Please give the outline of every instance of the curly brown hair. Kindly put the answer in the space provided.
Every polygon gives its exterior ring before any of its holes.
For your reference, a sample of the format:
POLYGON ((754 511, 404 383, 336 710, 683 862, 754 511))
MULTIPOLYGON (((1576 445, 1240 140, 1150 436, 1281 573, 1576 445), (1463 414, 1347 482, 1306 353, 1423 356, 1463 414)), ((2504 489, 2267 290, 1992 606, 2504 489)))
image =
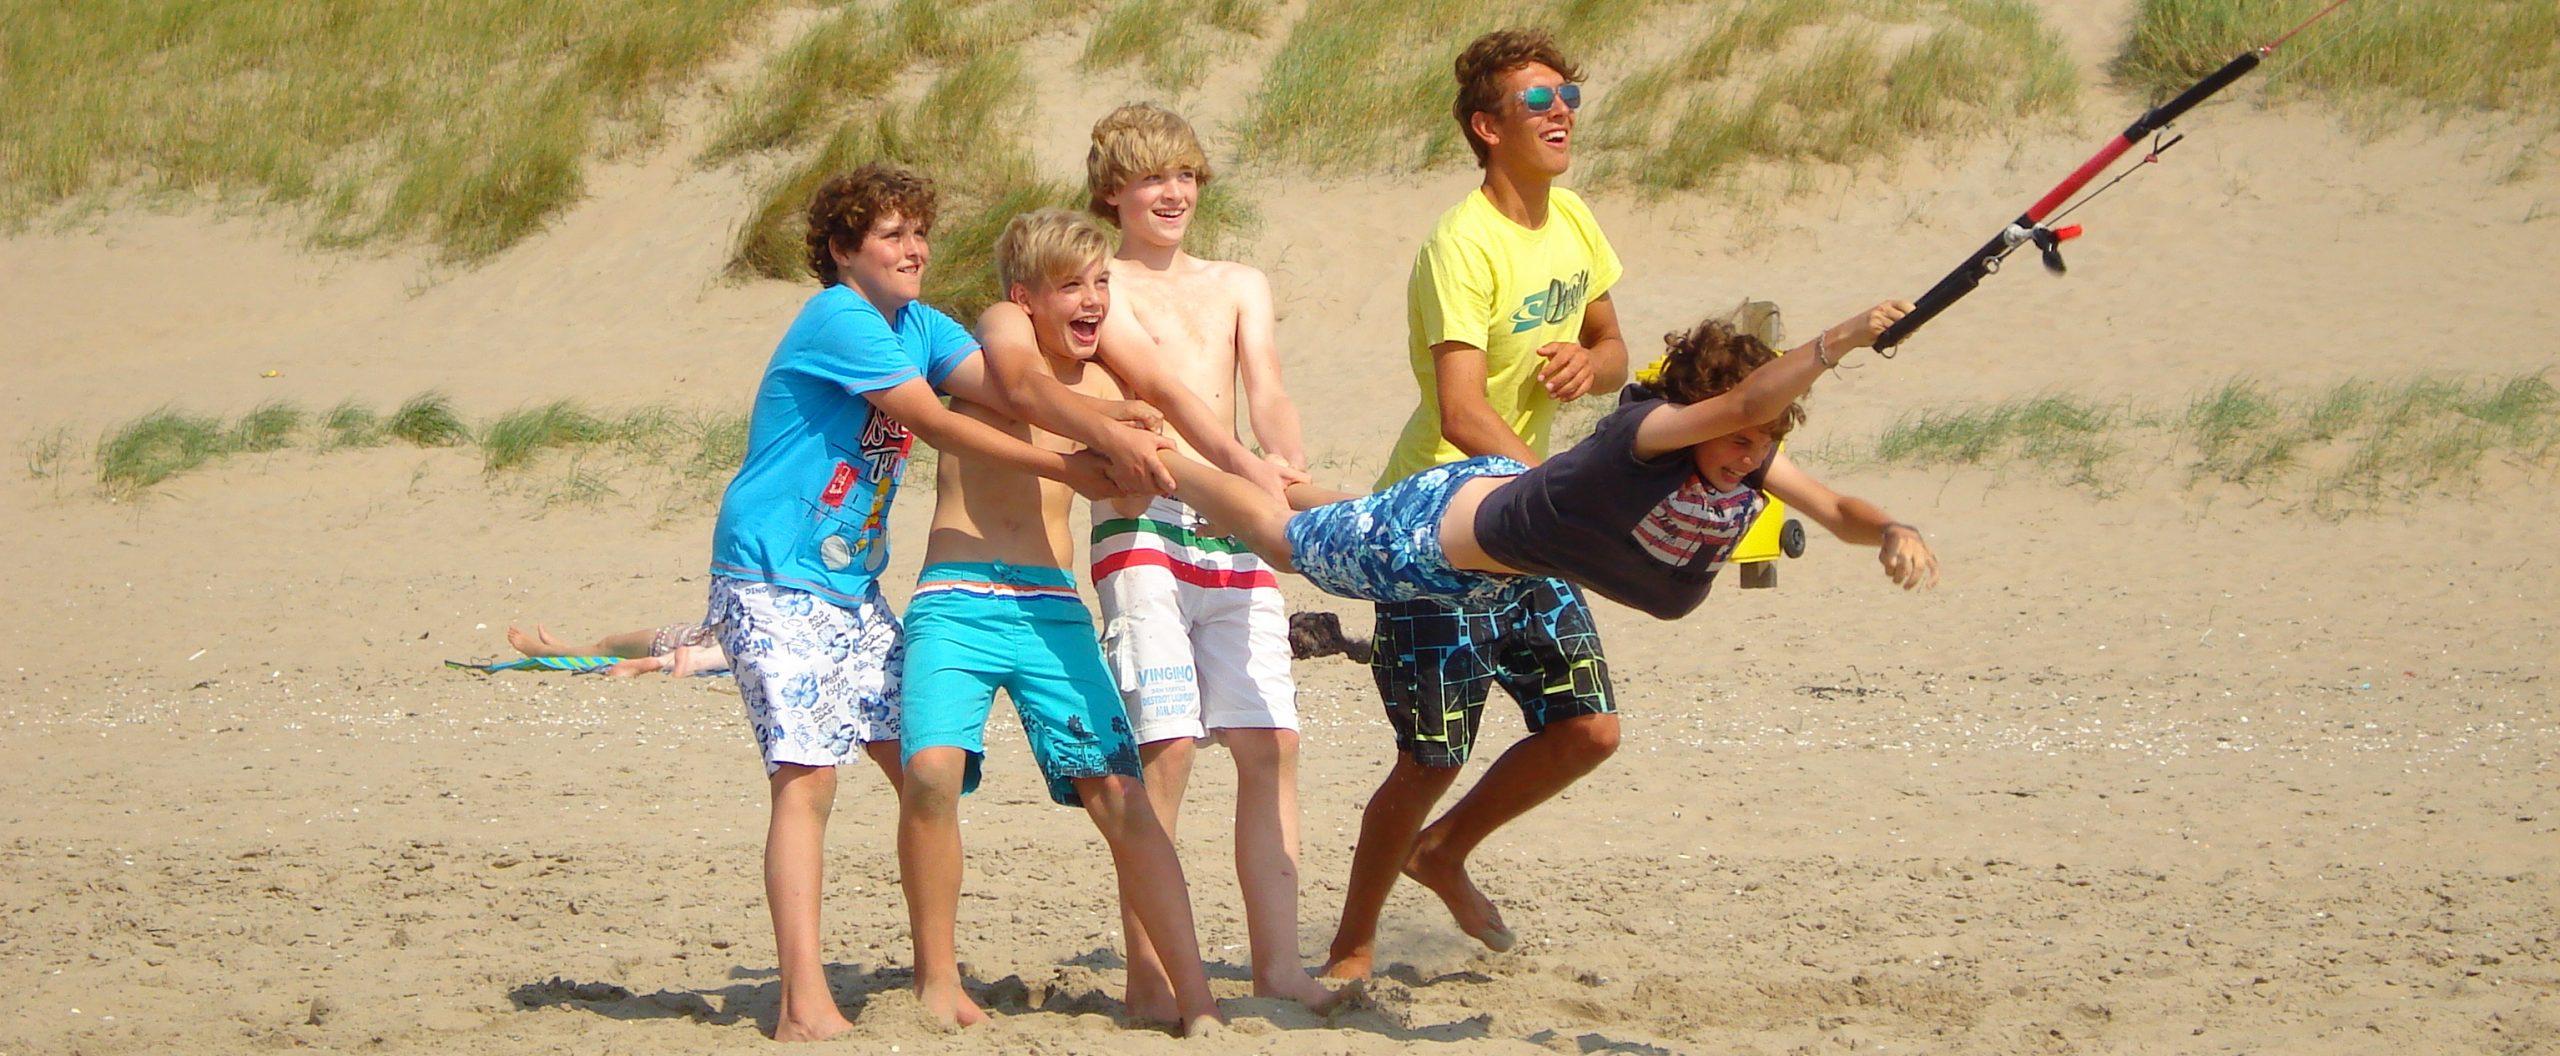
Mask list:
POLYGON ((853 251, 881 215, 893 214, 917 221, 921 229, 930 232, 938 207, 937 193, 932 180, 906 169, 882 163, 870 163, 826 181, 814 194, 807 213, 805 240, 808 266, 824 287, 841 283, 830 245, 853 251))
MULTIPOLYGON (((1748 374, 1777 358, 1778 353, 1757 336, 1740 331, 1726 318, 1709 318, 1688 331, 1665 334, 1666 350, 1658 379, 1649 385, 1654 393, 1673 402, 1683 404, 1696 403, 1730 391, 1739 386, 1748 374)), ((1782 439, 1806 418, 1801 398, 1762 428, 1774 439, 1782 439)))
POLYGON ((1489 149, 1471 126, 1470 117, 1476 113, 1497 114, 1503 102, 1502 76, 1535 63, 1547 66, 1570 83, 1582 80, 1581 71, 1562 51, 1550 35, 1543 30, 1515 27, 1492 31, 1471 42, 1455 59, 1453 72, 1458 86, 1452 112, 1481 168, 1489 163, 1489 149))

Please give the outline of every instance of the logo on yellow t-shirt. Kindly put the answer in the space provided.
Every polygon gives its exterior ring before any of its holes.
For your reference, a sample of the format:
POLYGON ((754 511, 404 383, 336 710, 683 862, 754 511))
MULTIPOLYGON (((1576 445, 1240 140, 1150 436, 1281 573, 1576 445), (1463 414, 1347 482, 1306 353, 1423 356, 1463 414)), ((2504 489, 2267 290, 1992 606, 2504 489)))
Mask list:
POLYGON ((1513 333, 1521 333, 1541 327, 1561 323, 1579 311, 1589 291, 1590 273, 1586 270, 1575 274, 1570 284, 1562 280, 1551 279, 1547 288, 1525 297, 1520 306, 1510 317, 1513 333))

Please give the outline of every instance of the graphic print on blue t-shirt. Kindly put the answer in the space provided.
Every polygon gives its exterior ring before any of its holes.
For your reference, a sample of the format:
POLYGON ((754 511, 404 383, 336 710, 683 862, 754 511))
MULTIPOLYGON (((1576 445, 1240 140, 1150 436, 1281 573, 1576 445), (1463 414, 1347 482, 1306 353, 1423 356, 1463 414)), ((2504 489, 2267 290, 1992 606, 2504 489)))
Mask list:
MULTIPOLYGON (((847 564, 859 559, 865 572, 877 575, 887 564, 886 521, 892 494, 902 478, 911 453, 913 434, 900 422, 874 408, 858 440, 864 468, 859 478, 865 492, 862 511, 846 556, 847 564)), ((832 482, 826 497, 830 505, 841 505, 843 497, 832 482)), ((833 551, 822 552, 822 560, 832 561, 833 551)), ((852 468, 848 464, 839 462, 839 474, 852 468)))

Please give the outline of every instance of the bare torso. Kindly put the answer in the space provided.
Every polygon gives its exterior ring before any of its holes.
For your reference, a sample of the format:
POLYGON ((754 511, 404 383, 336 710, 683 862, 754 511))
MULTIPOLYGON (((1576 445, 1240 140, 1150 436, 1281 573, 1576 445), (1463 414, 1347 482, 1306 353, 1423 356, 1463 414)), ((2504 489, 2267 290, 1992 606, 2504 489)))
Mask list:
MULTIPOLYGON (((1001 462, 944 454, 937 465, 935 510, 925 553, 924 562, 1002 562, 1015 565, 1072 569, 1076 551, 1068 518, 1075 495, 1067 485, 1001 462)), ((1046 450, 1069 454, 1081 448, 1074 442, 1014 420, 967 401, 954 400, 952 409, 1046 450)), ((1069 389, 1100 399, 1120 399, 1120 388, 1106 370, 1076 363, 1079 378, 1058 377, 1069 389)), ((1043 357, 1042 368, 1059 374, 1055 364, 1043 357)))
MULTIPOLYGON (((1232 427, 1237 411, 1237 353, 1243 301, 1237 285, 1251 275, 1250 269, 1230 262, 1202 260, 1185 255, 1171 268, 1159 271, 1129 260, 1113 260, 1114 314, 1124 313, 1154 340, 1161 366, 1206 404, 1213 418, 1232 427)), ((1145 509, 1146 499, 1123 499, 1112 504, 1123 516, 1133 516, 1145 509)), ((1180 452, 1195 459, 1203 457, 1186 439, 1174 436, 1180 452)))
POLYGON ((1461 484, 1453 493, 1440 525, 1440 539, 1445 559, 1452 567, 1464 570, 1516 575, 1519 571, 1497 561, 1484 551, 1476 536, 1475 526, 1476 516, 1483 502, 1498 488, 1518 478, 1512 476, 1485 476, 1471 479, 1461 484))

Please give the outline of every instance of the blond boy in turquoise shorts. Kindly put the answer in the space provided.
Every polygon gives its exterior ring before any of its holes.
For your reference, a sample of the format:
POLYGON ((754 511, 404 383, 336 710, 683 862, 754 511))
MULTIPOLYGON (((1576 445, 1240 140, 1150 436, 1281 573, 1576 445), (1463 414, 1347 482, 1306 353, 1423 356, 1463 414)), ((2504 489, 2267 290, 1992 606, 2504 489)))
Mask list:
MULTIPOLYGON (((1075 553, 1068 522, 1072 493, 1004 460, 954 452, 940 463, 925 566, 907 613, 899 853, 914 945, 916 989, 929 1013, 963 1027, 988 1018, 961 986, 955 936, 962 862, 958 800, 975 785, 986 751, 983 732, 997 688, 1013 699, 1052 800, 1085 808, 1109 846, 1121 892, 1173 982, 1175 1025, 1186 1035, 1207 1032, 1221 1022, 1200 958, 1186 883, 1171 840, 1150 804, 1127 717, 1069 570, 1075 553)), ((978 335, 995 374, 1041 371, 1077 394, 1118 396, 1103 370, 1088 367, 1108 305, 1107 236, 1088 219, 1058 209, 1015 217, 995 247, 1008 298, 982 315, 978 335)), ((974 404, 959 400, 953 410, 1037 448, 1063 452, 1074 445, 974 404)))

